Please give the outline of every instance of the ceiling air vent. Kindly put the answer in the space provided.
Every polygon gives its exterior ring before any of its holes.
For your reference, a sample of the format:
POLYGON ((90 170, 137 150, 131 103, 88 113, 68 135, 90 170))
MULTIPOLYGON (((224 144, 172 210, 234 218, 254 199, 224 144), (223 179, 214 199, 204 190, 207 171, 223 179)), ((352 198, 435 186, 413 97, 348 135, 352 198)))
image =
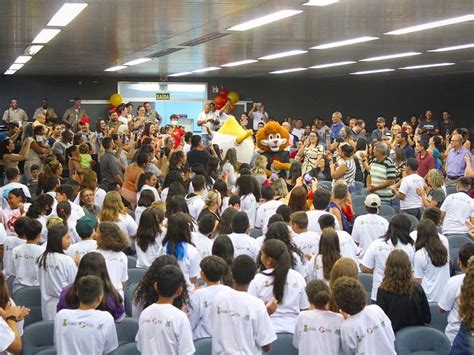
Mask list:
POLYGON ((231 33, 226 33, 214 32, 192 40, 183 43, 178 46, 182 46, 187 47, 194 46, 195 46, 209 41, 223 37, 228 35, 231 33))
POLYGON ((165 49, 154 53, 148 56, 148 57, 152 58, 156 58, 160 57, 165 56, 183 49, 185 48, 168 48, 170 49, 165 49))

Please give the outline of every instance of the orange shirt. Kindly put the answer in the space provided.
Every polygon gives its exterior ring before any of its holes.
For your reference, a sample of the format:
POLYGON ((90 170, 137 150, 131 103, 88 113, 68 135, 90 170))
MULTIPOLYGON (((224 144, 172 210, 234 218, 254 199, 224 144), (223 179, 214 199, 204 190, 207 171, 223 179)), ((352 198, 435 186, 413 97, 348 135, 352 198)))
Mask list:
POLYGON ((139 176, 144 173, 144 170, 136 164, 132 164, 127 167, 124 174, 124 179, 123 188, 129 191, 136 191, 136 186, 139 176))

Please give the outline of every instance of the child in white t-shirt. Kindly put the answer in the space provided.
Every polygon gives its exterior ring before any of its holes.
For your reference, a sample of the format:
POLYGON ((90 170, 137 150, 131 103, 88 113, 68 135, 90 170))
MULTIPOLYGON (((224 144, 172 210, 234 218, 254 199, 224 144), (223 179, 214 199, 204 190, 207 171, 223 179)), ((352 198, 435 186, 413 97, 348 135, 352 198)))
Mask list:
POLYGON ((87 215, 78 219, 76 223, 75 230, 77 235, 82 239, 69 247, 65 252, 68 255, 75 259, 81 260, 84 255, 88 253, 97 249, 97 243, 95 239, 95 234, 98 223, 96 217, 92 215, 87 215))
POLYGON ((311 305, 311 309, 300 313, 297 319, 293 341, 293 345, 297 348, 299 354, 341 354, 341 349, 340 326, 344 319, 339 313, 334 313, 329 310, 330 293, 328 285, 323 280, 311 280, 306 287, 306 292, 311 305))
POLYGON ((138 199, 137 206, 135 209, 135 221, 137 225, 139 225, 141 216, 145 210, 151 206, 155 200, 154 196, 153 191, 149 190, 145 190, 140 194, 140 198, 138 199))
POLYGON ((257 259, 259 248, 258 242, 247 234, 250 227, 248 214, 244 212, 236 212, 232 217, 232 227, 233 233, 228 235, 232 242, 234 249, 234 257, 236 257, 243 254, 251 257, 255 260, 257 259))
POLYGON ((234 261, 232 267, 232 274, 235 281, 234 289, 230 289, 219 293, 214 300, 211 311, 212 317, 212 355, 225 354, 261 354, 262 350, 268 352, 271 347, 271 343, 277 339, 276 334, 274 330, 266 307, 262 300, 247 293, 250 283, 254 277, 257 268, 254 260, 250 257, 246 255, 240 255, 234 261))
POLYGON ((162 246, 162 242, 166 231, 163 229, 162 224, 164 220, 164 213, 160 208, 150 207, 143 212, 139 223, 135 240, 135 247, 137 255, 137 267, 142 268, 149 268, 153 262, 160 254, 162 246))
POLYGON ((101 222, 98 227, 96 234, 97 245, 98 247, 97 251, 103 255, 105 259, 109 276, 113 284, 124 300, 124 292, 125 284, 128 279, 128 258, 123 252, 124 249, 129 246, 129 241, 128 239, 117 224, 113 222, 101 222))
MULTIPOLYGON (((258 207, 258 200, 254 193, 256 189, 255 188, 258 184, 254 177, 249 175, 242 175, 236 180, 236 185, 238 189, 238 194, 240 198, 240 211, 245 212, 248 216, 250 228, 253 228, 255 224, 257 207, 258 207)), ((257 197, 260 199, 260 196, 257 197)))
POLYGON ((299 211, 293 213, 290 218, 290 224, 292 229, 295 234, 293 241, 301 250, 304 253, 307 260, 310 260, 312 256, 318 254, 319 248, 320 234, 312 231, 308 231, 308 226, 309 222, 307 213, 303 211, 299 211))
POLYGON ((189 310, 191 326, 193 331, 193 339, 212 337, 211 316, 211 307, 216 296, 221 292, 229 289, 229 287, 221 284, 222 279, 227 271, 227 265, 223 259, 217 256, 210 255, 204 258, 200 263, 201 273, 201 278, 203 279, 207 286, 196 290, 190 295, 190 305, 189 310))
POLYGON ((54 327, 54 340, 58 354, 85 354, 98 355, 109 353, 118 347, 118 340, 114 320, 110 313, 106 311, 102 311, 95 309, 102 303, 103 293, 103 281, 97 276, 89 275, 81 277, 77 284, 77 293, 80 304, 78 309, 63 309, 58 312, 55 318, 54 327))
POLYGON ((14 248, 12 253, 13 269, 13 273, 15 277, 13 284, 13 290, 14 292, 23 287, 39 286, 39 270, 36 261, 39 256, 44 253, 46 247, 38 245, 38 244, 41 239, 42 224, 37 220, 26 217, 20 217, 28 220, 24 228, 24 234, 26 238, 26 244, 22 244, 14 248))
POLYGON ((162 268, 159 273, 152 275, 152 282, 159 297, 156 303, 152 304, 142 311, 139 320, 139 328, 136 338, 138 350, 144 354, 153 354, 182 355, 193 354, 195 351, 190 323, 186 314, 182 311, 173 306, 173 301, 180 296, 186 287, 186 283, 183 274, 179 268, 173 265, 167 265, 162 268))
POLYGON ((345 320, 341 323, 341 340, 342 350, 344 354, 373 354, 396 355, 394 344, 395 337, 390 320, 379 306, 375 305, 370 305, 366 306, 366 296, 365 291, 362 285, 358 280, 344 276, 335 281, 332 289, 334 300, 345 320))
POLYGON ((15 276, 14 269, 13 249, 18 246, 26 244, 25 233, 25 228, 27 224, 32 220, 27 217, 18 217, 15 221, 13 225, 16 235, 6 236, 3 245, 3 272, 6 278, 11 276, 15 276))
POLYGON ((218 221, 214 214, 204 214, 198 221, 198 232, 192 232, 192 242, 196 247, 200 255, 201 259, 212 254, 212 249, 213 241, 211 238, 216 229, 218 225, 218 221))

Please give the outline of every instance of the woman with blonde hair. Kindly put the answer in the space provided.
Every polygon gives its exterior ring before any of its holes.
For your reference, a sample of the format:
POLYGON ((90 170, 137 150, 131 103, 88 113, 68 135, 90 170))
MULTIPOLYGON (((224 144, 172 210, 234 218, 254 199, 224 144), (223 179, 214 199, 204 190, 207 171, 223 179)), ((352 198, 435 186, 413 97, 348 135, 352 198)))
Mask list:
POLYGON ((261 186, 267 179, 267 169, 266 169, 268 162, 267 157, 263 155, 258 155, 256 158, 255 162, 255 166, 256 167, 251 170, 252 177, 253 175, 261 186))
POLYGON ((426 184, 425 189, 419 188, 416 189, 417 194, 422 198, 423 206, 426 208, 430 208, 435 207, 439 208, 445 200, 446 196, 445 190, 443 189, 444 181, 444 176, 438 169, 432 169, 428 171, 425 177, 426 184))
POLYGON ((286 181, 282 178, 277 178, 279 179, 274 180, 272 184, 273 187, 275 191, 275 200, 279 200, 281 201, 285 200, 285 199, 288 194, 288 190, 286 181))
POLYGON ((216 190, 212 190, 207 193, 205 200, 204 199, 205 204, 197 219, 200 220, 204 214, 211 214, 215 216, 217 220, 220 220, 220 215, 219 211, 222 204, 222 199, 220 193, 216 190))

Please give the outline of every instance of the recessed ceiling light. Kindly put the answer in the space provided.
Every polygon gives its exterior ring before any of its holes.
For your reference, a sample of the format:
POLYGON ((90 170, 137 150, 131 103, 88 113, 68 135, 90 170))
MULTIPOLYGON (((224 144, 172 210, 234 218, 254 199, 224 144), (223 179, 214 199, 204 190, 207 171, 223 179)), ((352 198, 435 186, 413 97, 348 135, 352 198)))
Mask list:
POLYGON ((285 57, 302 54, 309 52, 305 50, 290 50, 292 51, 288 51, 274 54, 265 56, 258 58, 260 60, 268 60, 280 58, 285 57))
POLYGON ((414 32, 422 31, 428 29, 445 26, 474 20, 474 14, 471 14, 458 17, 443 20, 431 22, 424 24, 413 26, 392 31, 385 33, 385 35, 401 35, 414 32))
POLYGON ((168 75, 170 77, 177 77, 181 76, 190 75, 193 73, 191 72, 181 72, 177 73, 168 75))
POLYGON ((53 16, 47 25, 50 26, 62 27, 66 26, 77 16, 89 5, 86 3, 65 3, 53 16))
POLYGON ((103 71, 108 71, 110 72, 117 71, 127 68, 127 66, 121 65, 117 65, 119 66, 114 66, 106 69, 103 71))
POLYGON ((412 66, 411 66, 399 68, 400 69, 406 70, 419 69, 430 68, 434 67, 451 66, 456 64, 454 63, 437 63, 433 64, 429 64, 412 66))
POLYGON ((312 47, 309 49, 326 49, 355 44, 365 42, 379 39, 378 37, 364 36, 363 37, 359 37, 351 39, 334 42, 324 44, 312 47))
POLYGON ((25 65, 23 64, 16 63, 12 64, 9 68, 11 70, 15 70, 15 71, 20 69, 25 65))
POLYGON ((290 17, 303 12, 302 10, 281 10, 255 19, 243 23, 238 25, 233 26, 227 29, 230 31, 244 31, 265 25, 269 23, 277 21, 285 18, 290 17))
POLYGON ((419 55, 422 53, 418 52, 404 52, 406 53, 401 53, 389 55, 366 58, 359 61, 375 61, 392 59, 397 58, 407 57, 412 56, 419 55))
POLYGON ((217 67, 208 67, 206 68, 195 70, 193 70, 192 73, 200 73, 205 72, 219 70, 223 68, 217 67))
POLYGON ((301 67, 299 68, 294 68, 279 70, 270 72, 270 74, 281 74, 295 72, 303 71, 307 70, 307 68, 303 68, 301 67))
POLYGON ((141 64, 152 60, 152 58, 138 58, 140 59, 133 60, 126 63, 123 65, 130 66, 141 64))
POLYGON ((32 57, 30 56, 22 56, 24 55, 20 56, 15 60, 15 63, 24 64, 28 62, 32 57))
POLYGON ((336 3, 340 0, 311 0, 306 3, 303 3, 303 5, 308 6, 325 6, 336 3))
POLYGON ((459 45, 455 46, 445 47, 432 50, 427 51, 429 52, 442 52, 449 51, 466 49, 470 48, 474 48, 474 43, 470 43, 470 44, 459 45))
POLYGON ((311 69, 320 69, 346 65, 357 63, 356 61, 342 61, 344 62, 339 62, 324 64, 317 65, 309 67, 311 69))
POLYGON ((13 70, 9 69, 5 71, 4 74, 5 75, 11 75, 15 74, 16 70, 13 70))
POLYGON ((221 67, 231 67, 243 65, 254 63, 259 61, 258 60, 254 60, 248 59, 250 60, 245 60, 233 62, 221 65, 221 67))
POLYGON ((45 44, 52 40, 61 30, 59 29, 44 29, 40 31, 40 32, 35 38, 32 42, 34 44, 45 44))
POLYGON ((352 75, 357 75, 372 74, 376 73, 391 72, 396 70, 394 69, 377 69, 379 70, 362 71, 350 73, 352 75))
POLYGON ((40 51, 44 46, 42 45, 31 45, 25 50, 25 54, 33 56, 34 55, 40 51))

